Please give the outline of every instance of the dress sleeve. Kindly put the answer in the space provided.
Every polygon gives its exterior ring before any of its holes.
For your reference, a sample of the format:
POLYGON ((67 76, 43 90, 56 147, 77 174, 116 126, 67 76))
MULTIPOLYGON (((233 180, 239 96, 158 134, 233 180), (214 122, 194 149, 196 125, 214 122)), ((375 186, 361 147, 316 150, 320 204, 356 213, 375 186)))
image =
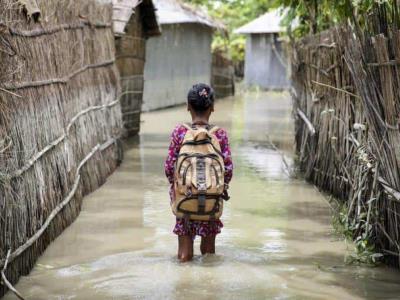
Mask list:
POLYGON ((178 157, 180 148, 185 134, 186 133, 186 129, 185 127, 181 125, 177 125, 173 131, 171 135, 171 139, 170 144, 168 151, 168 155, 164 164, 165 174, 170 184, 171 183, 172 184, 174 180, 174 175, 175 163, 178 157))
POLYGON ((221 128, 221 129, 217 130, 216 135, 219 140, 221 148, 221 152, 223 153, 225 169, 224 180, 227 185, 231 181, 233 174, 233 164, 229 142, 228 136, 226 131, 225 130, 221 128))

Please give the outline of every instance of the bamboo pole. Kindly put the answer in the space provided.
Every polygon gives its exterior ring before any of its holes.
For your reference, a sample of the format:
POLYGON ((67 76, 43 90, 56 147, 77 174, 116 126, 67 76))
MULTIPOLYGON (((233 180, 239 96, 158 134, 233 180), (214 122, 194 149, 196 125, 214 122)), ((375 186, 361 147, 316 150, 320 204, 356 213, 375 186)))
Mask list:
POLYGON ((0 266, 5 266, 6 262, 9 263, 19 256, 35 242, 38 240, 48 227, 52 221, 58 214, 73 198, 76 192, 80 182, 81 176, 80 172, 83 166, 91 159, 93 155, 101 149, 105 149, 114 143, 117 139, 113 138, 101 145, 99 144, 94 147, 85 157, 79 164, 75 174, 75 179, 72 188, 64 200, 55 207, 41 227, 37 232, 22 245, 8 256, 8 259, 0 260, 0 266))
POLYGON ((13 286, 8 280, 5 275, 5 271, 6 272, 10 257, 11 249, 9 249, 7 253, 7 254, 3 268, 1 273, 1 277, 3 282, 7 287, 10 291, 11 291, 21 300, 25 300, 25 299, 13 286))
POLYGON ((65 133, 53 141, 40 151, 33 156, 23 167, 15 171, 11 174, 6 174, 5 177, 10 179, 21 176, 25 172, 30 169, 33 165, 49 151, 58 145, 67 138, 70 132, 71 127, 74 125, 78 118, 90 112, 103 109, 113 107, 121 101, 118 99, 110 103, 99 106, 93 106, 86 109, 80 112, 72 118, 66 128, 65 133))
POLYGON ((94 64, 90 64, 82 67, 66 76, 65 76, 61 78, 56 78, 50 79, 31 82, 26 82, 10 85, 5 85, 4 88, 8 90, 15 90, 34 87, 38 87, 47 85, 56 84, 66 84, 74 77, 90 69, 92 69, 104 67, 114 64, 115 60, 116 59, 113 59, 94 64))
POLYGON ((347 94, 356 98, 360 98, 361 97, 353 93, 349 92, 344 89, 335 87, 330 85, 315 81, 316 80, 311 80, 311 82, 317 85, 318 85, 335 90, 343 93, 347 94))
POLYGON ((25 37, 38 37, 44 35, 51 35, 58 32, 66 30, 70 30, 83 29, 86 27, 101 28, 111 28, 112 24, 111 23, 107 23, 100 21, 95 22, 91 22, 87 20, 83 20, 78 23, 74 24, 61 24, 57 25, 47 28, 43 28, 31 30, 22 30, 11 27, 8 27, 5 23, 0 23, 0 26, 7 27, 11 35, 25 37))

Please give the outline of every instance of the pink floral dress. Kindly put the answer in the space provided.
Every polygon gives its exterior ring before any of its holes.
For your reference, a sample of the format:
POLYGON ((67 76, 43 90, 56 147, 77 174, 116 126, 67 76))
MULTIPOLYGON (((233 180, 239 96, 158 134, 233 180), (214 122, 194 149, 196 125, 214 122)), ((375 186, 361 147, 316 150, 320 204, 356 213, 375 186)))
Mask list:
MULTIPOLYGON (((208 221, 190 221, 185 227, 185 220, 177 218, 173 232, 180 236, 185 235, 189 235, 193 237, 197 235, 204 237, 220 233, 223 226, 223 223, 219 220, 210 222, 208 221)), ((175 164, 185 135, 188 129, 180 124, 176 126, 171 135, 171 141, 168 152, 168 156, 165 162, 165 173, 170 184, 170 197, 172 202, 174 198, 174 178, 175 164)), ((221 128, 214 133, 219 141, 224 159, 225 171, 224 178, 227 185, 231 180, 233 172, 233 166, 227 132, 221 128)))

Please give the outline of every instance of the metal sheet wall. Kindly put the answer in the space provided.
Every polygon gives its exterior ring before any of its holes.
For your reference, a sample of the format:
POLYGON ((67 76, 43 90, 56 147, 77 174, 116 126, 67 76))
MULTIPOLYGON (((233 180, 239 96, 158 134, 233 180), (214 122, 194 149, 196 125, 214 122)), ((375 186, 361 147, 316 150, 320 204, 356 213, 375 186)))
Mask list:
POLYGON ((212 32, 210 28, 199 24, 176 24, 172 25, 164 25, 162 31, 162 36, 149 39, 146 48, 146 62, 144 75, 145 79, 144 90, 144 101, 142 109, 145 111, 158 109, 172 106, 186 102, 186 96, 188 91, 193 84, 201 82, 210 84, 211 78, 211 69, 212 59, 211 48, 212 32))
POLYGON ((247 86, 258 86, 264 89, 284 89, 289 86, 289 82, 286 67, 285 55, 282 49, 282 43, 276 40, 276 36, 272 34, 254 34, 247 37, 246 49, 245 72, 245 81, 247 86))

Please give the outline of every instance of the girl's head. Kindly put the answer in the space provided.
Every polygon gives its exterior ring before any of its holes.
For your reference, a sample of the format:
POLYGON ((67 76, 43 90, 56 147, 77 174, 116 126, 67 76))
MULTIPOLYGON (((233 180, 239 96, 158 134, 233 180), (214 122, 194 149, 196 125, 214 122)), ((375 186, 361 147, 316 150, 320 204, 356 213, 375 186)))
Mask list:
POLYGON ((189 91, 187 99, 188 103, 188 109, 192 114, 199 115, 210 115, 214 110, 214 92, 212 88, 206 84, 201 83, 193 86, 189 91))

